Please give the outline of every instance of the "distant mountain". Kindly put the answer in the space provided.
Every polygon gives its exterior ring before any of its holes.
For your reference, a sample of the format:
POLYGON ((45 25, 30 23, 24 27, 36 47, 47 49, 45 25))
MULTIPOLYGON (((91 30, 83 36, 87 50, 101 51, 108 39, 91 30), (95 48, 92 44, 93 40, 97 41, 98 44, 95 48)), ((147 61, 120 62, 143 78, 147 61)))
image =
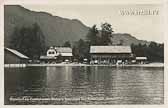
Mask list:
POLYGON ((121 40, 122 42, 123 40, 123 45, 127 45, 136 44, 142 43, 140 44, 145 44, 149 45, 151 43, 149 41, 141 40, 136 39, 135 37, 131 36, 131 34, 123 33, 124 34, 120 33, 115 33, 114 35, 113 33, 113 38, 111 39, 113 44, 119 44, 121 40))
POLYGON ((5 19, 4 17, 5 21, 5 45, 8 46, 10 41, 10 36, 13 31, 15 26, 19 26, 18 27, 31 25, 36 22, 41 28, 44 34, 46 39, 46 43, 48 46, 53 45, 59 45, 63 43, 67 40, 74 41, 85 37, 87 33, 89 28, 87 27, 78 20, 74 19, 75 20, 71 20, 63 18, 57 16, 53 16, 50 14, 42 12, 36 12, 28 10, 20 6, 12 5, 9 5, 5 6, 5 15, 4 13, 5 19))
MULTIPOLYGON (((89 28, 80 21, 76 19, 70 20, 71 19, 62 18, 58 16, 54 16, 48 13, 44 12, 37 12, 28 10, 21 6, 17 5, 6 5, 4 11, 5 27, 4 25, 5 32, 4 43, 7 48, 10 44, 11 35, 13 31, 15 26, 19 27, 32 25, 33 23, 37 23, 41 28, 44 35, 45 35, 46 43, 47 46, 56 45, 61 45, 66 41, 68 40, 72 42, 76 41, 80 39, 84 39, 88 32, 89 28)), ((123 34, 117 33, 116 35, 115 33, 112 39, 113 43, 116 44, 120 42, 120 40, 123 40, 123 44, 125 45, 129 45, 132 43, 137 44, 141 43, 142 44, 149 44, 149 42, 145 41, 139 40, 135 38, 129 34, 123 34)))

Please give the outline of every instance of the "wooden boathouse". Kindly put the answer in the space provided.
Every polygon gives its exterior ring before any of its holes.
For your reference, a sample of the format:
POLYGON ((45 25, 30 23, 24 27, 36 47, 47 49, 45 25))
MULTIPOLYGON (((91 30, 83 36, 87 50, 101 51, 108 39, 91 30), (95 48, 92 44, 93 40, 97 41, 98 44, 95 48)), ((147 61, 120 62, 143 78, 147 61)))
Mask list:
POLYGON ((4 48, 4 64, 27 64, 29 59, 30 58, 25 55, 21 53, 16 50, 9 48, 4 48))
POLYGON ((129 46, 91 46, 90 48, 91 60, 91 64, 111 64, 122 63, 127 64, 125 63, 130 63, 131 61, 134 57, 132 53, 131 47, 129 46))

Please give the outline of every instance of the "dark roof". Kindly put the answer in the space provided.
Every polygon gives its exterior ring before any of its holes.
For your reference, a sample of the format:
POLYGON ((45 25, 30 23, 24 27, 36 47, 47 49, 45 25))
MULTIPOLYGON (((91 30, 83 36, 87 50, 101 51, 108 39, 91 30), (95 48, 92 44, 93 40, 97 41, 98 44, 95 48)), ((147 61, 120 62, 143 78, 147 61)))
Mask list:
POLYGON ((30 58, 25 55, 21 53, 16 50, 8 48, 4 48, 7 50, 12 53, 21 58, 28 59, 30 58))
POLYGON ((91 46, 90 49, 90 53, 132 53, 131 48, 130 46, 91 46))

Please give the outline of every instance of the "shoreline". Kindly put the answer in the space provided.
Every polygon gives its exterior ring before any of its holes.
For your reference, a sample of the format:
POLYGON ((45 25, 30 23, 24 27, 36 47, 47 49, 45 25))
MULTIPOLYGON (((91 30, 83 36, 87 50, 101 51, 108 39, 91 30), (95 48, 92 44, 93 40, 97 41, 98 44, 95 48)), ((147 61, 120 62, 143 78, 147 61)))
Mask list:
POLYGON ((71 63, 67 64, 63 63, 58 63, 60 64, 4 64, 4 67, 7 68, 12 68, 23 67, 21 68, 28 67, 56 67, 69 66, 73 67, 74 66, 78 66, 83 67, 83 66, 87 67, 89 66, 96 67, 100 66, 105 67, 103 66, 114 67, 164 67, 164 63, 157 63, 143 64, 130 64, 120 65, 108 64, 110 65, 104 64, 99 64, 101 65, 95 64, 82 64, 78 63, 80 64, 71 63))
POLYGON ((76 64, 72 63, 68 64, 61 63, 57 64, 5 64, 4 67, 6 68, 10 68, 14 67, 12 68, 19 67, 57 67, 68 66, 73 67, 74 66, 78 66, 83 67, 83 66, 87 67, 90 66, 95 67, 100 66, 105 67, 103 66, 114 67, 164 67, 164 63, 157 63, 143 64, 134 64, 120 65, 116 65, 112 64, 114 65, 108 64, 110 65, 104 64, 99 64, 101 65, 94 64, 90 65, 92 64, 76 64))

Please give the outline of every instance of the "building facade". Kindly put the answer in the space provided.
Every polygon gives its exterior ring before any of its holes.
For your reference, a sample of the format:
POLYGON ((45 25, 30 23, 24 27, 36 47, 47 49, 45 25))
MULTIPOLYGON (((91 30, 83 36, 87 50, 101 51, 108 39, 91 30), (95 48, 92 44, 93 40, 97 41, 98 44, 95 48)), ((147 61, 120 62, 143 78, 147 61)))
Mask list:
POLYGON ((133 58, 133 56, 132 51, 130 46, 91 46, 90 48, 91 60, 91 64, 110 64, 125 63, 123 64, 127 63, 130 63, 133 58))
POLYGON ((147 62, 147 57, 136 57, 136 63, 139 64, 146 64, 147 62))
POLYGON ((4 64, 24 64, 28 63, 29 57, 28 57, 25 55, 21 53, 16 50, 8 48, 5 48, 4 51, 4 64))
POLYGON ((71 61, 73 56, 72 53, 72 49, 68 47, 50 47, 47 51, 46 56, 42 56, 39 58, 43 61, 48 62, 58 62, 59 61, 60 62, 65 61, 69 60, 67 61, 71 61))

